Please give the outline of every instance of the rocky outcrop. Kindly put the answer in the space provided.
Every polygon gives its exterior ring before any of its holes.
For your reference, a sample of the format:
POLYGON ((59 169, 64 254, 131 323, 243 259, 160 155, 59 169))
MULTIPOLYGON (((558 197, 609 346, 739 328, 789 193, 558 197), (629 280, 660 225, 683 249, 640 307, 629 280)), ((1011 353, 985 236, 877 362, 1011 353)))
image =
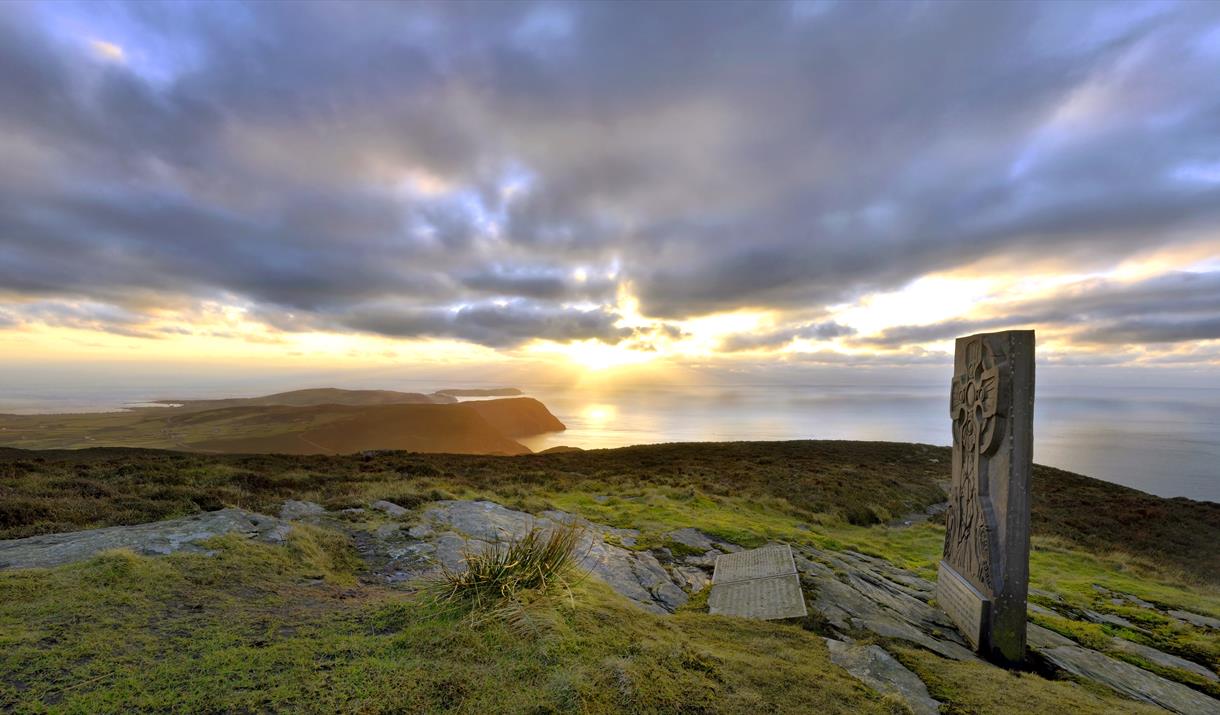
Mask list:
MULTIPOLYGON (((416 518, 390 524, 377 540, 386 558, 371 575, 398 584, 435 571, 441 564, 459 570, 466 550, 496 548, 536 528, 546 529, 576 521, 586 530, 580 548, 584 567, 643 609, 658 613, 671 612, 707 584, 717 556, 741 549, 691 527, 663 534, 670 547, 644 551, 633 550, 639 535, 635 530, 607 527, 554 510, 533 515, 486 501, 446 501, 430 504, 416 518)), ((874 689, 901 698, 914 713, 936 713, 938 705, 916 675, 897 662, 884 648, 885 640, 903 641, 956 660, 978 660, 943 612, 933 605, 934 583, 884 560, 850 550, 832 551, 796 545, 793 556, 812 612, 821 616, 836 635, 828 640, 832 659, 874 689), (857 645, 852 636, 868 632, 883 639, 882 645, 857 645)), ((1187 715, 1219 712, 1220 703, 1201 692, 1079 644, 1063 635, 1031 623, 1028 631, 1029 649, 1040 654, 1047 665, 1068 675, 1109 687, 1118 693, 1187 715)), ((1127 651, 1150 662, 1203 677, 1214 675, 1202 666, 1147 646, 1124 641, 1114 644, 1111 652, 1127 651)), ((1038 590, 1038 599, 1069 612, 1058 594, 1038 590)), ((1031 603, 1031 611, 1067 617, 1045 606, 1031 603)), ((1093 610, 1082 617, 1114 623, 1093 610)))
POLYGON ((1112 650, 1126 653, 1136 656, 1161 667, 1182 670, 1213 682, 1220 682, 1220 678, 1217 674, 1198 664, 1175 655, 1170 654, 1148 646, 1121 638, 1111 638, 1110 645, 1112 650))
POLYGON ((371 508, 376 509, 385 513, 392 518, 398 518, 404 516, 409 513, 409 510, 401 506, 385 500, 378 500, 371 503, 371 508))
POLYGON ((882 648, 876 645, 864 645, 828 638, 826 640, 832 662, 848 671, 852 675, 880 693, 893 695, 902 700, 914 715, 938 715, 940 703, 931 698, 925 684, 913 673, 882 648))
POLYGON ((1093 650, 1073 644, 1038 649, 1041 655, 1056 666, 1076 677, 1101 684, 1129 698, 1153 704, 1182 715, 1220 715, 1220 702, 1188 687, 1153 674, 1138 667, 1115 659, 1093 650))
POLYGON ((1213 618, 1190 612, 1181 610, 1170 610, 1167 614, 1182 621, 1200 628, 1208 628, 1216 630, 1220 630, 1220 619, 1213 618))
POLYGON ((907 641, 924 647, 948 658, 970 660, 976 658, 943 612, 930 606, 933 584, 915 575, 892 566, 885 561, 850 551, 828 552, 808 547, 799 547, 796 562, 806 584, 814 593, 813 609, 823 615, 839 632, 870 631, 882 637, 907 641))
MULTIPOLYGON (((977 658, 941 611, 932 605, 933 583, 875 557, 849 551, 823 551, 809 547, 797 547, 796 564, 812 596, 811 609, 822 615, 839 634, 838 645, 830 644, 833 660, 879 691, 898 687, 898 682, 910 679, 889 667, 880 654, 849 645, 852 632, 870 632, 883 638, 910 642, 949 658, 964 660, 977 658)), ((1220 715, 1220 702, 1204 693, 1101 652, 1083 646, 1058 633, 1032 623, 1028 626, 1028 647, 1050 667, 1072 677, 1108 687, 1119 694, 1186 715, 1220 715)), ((1112 637, 1109 652, 1128 653, 1156 665, 1215 681, 1216 675, 1203 666, 1152 647, 1112 637)), ((1041 600, 1065 608, 1063 613, 1031 602, 1030 612, 1069 618, 1060 595, 1044 591, 1034 591, 1041 600)), ((1078 611, 1085 620, 1120 626, 1118 617, 1093 611, 1078 611)), ((901 693, 913 712, 931 712, 916 690, 914 695, 901 693)), ((1128 604, 1156 609, 1152 603, 1112 593, 1128 604)))
POLYGON ((286 520, 297 520, 305 517, 321 515, 326 511, 322 505, 308 501, 288 500, 283 503, 279 512, 280 518, 286 520))
POLYGON ((374 564, 370 577, 391 584, 401 584, 434 573, 441 567, 457 570, 464 568, 464 553, 498 547, 520 538, 534 528, 549 530, 563 524, 578 524, 583 530, 577 549, 581 567, 642 608, 657 613, 670 613, 688 600, 688 590, 698 579, 690 575, 673 574, 650 552, 632 550, 638 536, 638 531, 599 525, 560 511, 548 511, 536 516, 487 501, 452 500, 436 502, 426 507, 414 524, 364 539, 363 550, 367 559, 374 564))
POLYGON ((690 550, 696 551, 712 557, 713 565, 715 555, 726 553, 734 553, 742 550, 740 546, 716 539, 692 527, 688 527, 665 533, 665 538, 690 550))
POLYGON ((105 551, 115 549, 129 549, 137 553, 149 555, 163 555, 182 551, 200 553, 212 553, 199 543, 214 537, 234 533, 268 543, 283 543, 292 526, 283 520, 234 508, 230 508, 166 521, 130 526, 121 526, 38 536, 0 542, 0 568, 50 567, 83 560, 105 551))

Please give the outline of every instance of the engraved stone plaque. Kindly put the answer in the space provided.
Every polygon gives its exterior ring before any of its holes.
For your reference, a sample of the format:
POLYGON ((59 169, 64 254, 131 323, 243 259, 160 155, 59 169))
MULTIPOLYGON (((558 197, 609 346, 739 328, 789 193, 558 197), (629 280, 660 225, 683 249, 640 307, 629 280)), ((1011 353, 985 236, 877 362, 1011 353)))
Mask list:
POLYGON ((1034 331, 1004 331, 957 339, 950 399, 953 441, 952 476, 946 520, 946 537, 936 593, 938 603, 981 654, 999 662, 1017 663, 1024 658, 1029 544, 1029 494, 1032 463, 1032 430, 1034 387, 1034 331))
POLYGON ((979 643, 982 639, 981 626, 988 621, 990 601, 950 566, 942 561, 939 570, 936 595, 938 604, 950 617, 971 643, 979 643))
POLYGON ((790 547, 786 545, 771 545, 719 556, 716 560, 712 583, 722 583, 791 574, 797 573, 790 547))
POLYGON ((739 616, 766 620, 801 617, 807 614, 798 575, 789 575, 714 585, 708 601, 709 612, 713 614, 739 616))
POLYGON ((763 548, 722 555, 717 558, 709 601, 709 612, 713 614, 728 615, 769 620, 805 616, 807 612, 799 579, 790 547, 786 545, 772 545, 763 548))

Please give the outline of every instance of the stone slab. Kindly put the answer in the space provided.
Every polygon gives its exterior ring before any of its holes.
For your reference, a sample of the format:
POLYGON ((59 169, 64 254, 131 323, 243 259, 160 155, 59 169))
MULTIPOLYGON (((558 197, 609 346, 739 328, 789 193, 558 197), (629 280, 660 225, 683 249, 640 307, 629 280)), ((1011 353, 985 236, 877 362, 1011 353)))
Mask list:
POLYGON ((1214 682, 1220 682, 1220 676, 1203 666, 1175 655, 1163 652, 1158 649, 1147 646, 1120 638, 1112 638, 1111 645, 1114 650, 1130 653, 1162 667, 1182 670, 1214 682))
POLYGON ((309 501, 289 500, 283 503, 279 515, 281 519, 288 520, 296 520, 305 517, 323 515, 326 510, 322 505, 309 501))
POLYGON ((1132 665, 1080 646, 1072 645, 1040 649, 1040 654, 1057 667, 1079 678, 1100 683, 1127 697, 1155 705, 1182 715, 1220 715, 1220 701, 1182 684, 1171 681, 1132 665))
POLYGON ((1037 650, 1061 646, 1074 646, 1077 644, 1070 639, 1056 632, 1031 622, 1027 624, 1027 643, 1030 648, 1037 650))
POLYGON ((383 500, 379 500, 373 502, 370 506, 385 513, 394 518, 398 518, 406 515, 410 513, 408 509, 389 501, 383 500))
POLYGON ((36 536, 0 542, 0 569, 17 568, 51 567, 87 559, 106 550, 127 549, 146 555, 165 555, 181 551, 200 553, 211 553, 199 543, 220 535, 235 533, 269 543, 283 543, 292 526, 281 519, 234 508, 228 508, 165 521, 128 526, 120 526, 36 536))
POLYGON ((1200 628, 1208 628, 1220 630, 1220 619, 1213 618, 1206 616, 1182 610, 1169 610, 1169 615, 1177 618, 1200 628))
POLYGON ((914 715, 938 715, 940 703, 931 698, 926 686, 919 678, 879 646, 858 644, 827 638, 826 641, 832 662, 848 671, 852 675, 878 692, 898 696, 914 715))
POLYGON ((709 612, 714 615, 725 615, 766 620, 804 617, 807 613, 799 579, 796 574, 732 582, 714 585, 709 596, 709 612))
POLYGON ((951 566, 942 561, 939 566, 936 594, 937 603, 976 650, 983 647, 989 625, 990 601, 951 566))
POLYGON ((715 542, 705 534, 694 528, 689 527, 670 532, 666 536, 668 539, 701 552, 705 552, 716 547, 715 542))
POLYGON ((766 547, 719 555, 716 560, 709 599, 709 612, 718 615, 726 615, 767 620, 802 617, 807 614, 799 577, 790 546, 784 545, 771 545, 766 547))
POLYGON ((1085 619, 1094 623, 1111 625, 1139 630, 1135 624, 1128 620, 1119 616, 1112 614, 1101 613, 1083 608, 1082 613, 1085 619))
POLYGON ((722 555, 717 558, 713 578, 713 584, 723 584, 731 582, 793 574, 797 573, 791 549, 788 545, 771 545, 765 547, 722 555))

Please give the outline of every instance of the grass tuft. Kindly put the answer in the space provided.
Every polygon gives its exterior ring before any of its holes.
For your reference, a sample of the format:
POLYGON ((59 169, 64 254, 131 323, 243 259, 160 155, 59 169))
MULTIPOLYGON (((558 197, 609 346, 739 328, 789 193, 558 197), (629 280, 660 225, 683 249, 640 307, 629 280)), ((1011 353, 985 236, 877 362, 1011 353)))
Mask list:
POLYGON ((545 627, 547 606, 552 605, 556 596, 565 595, 572 600, 572 586, 583 574, 577 566, 581 556, 576 553, 585 531, 577 524, 566 524, 547 529, 533 528, 522 537, 498 548, 466 549, 463 553, 463 568, 442 567, 440 573, 423 589, 430 602, 444 610, 462 611, 475 624, 491 620, 502 621, 521 632, 533 632, 545 627))

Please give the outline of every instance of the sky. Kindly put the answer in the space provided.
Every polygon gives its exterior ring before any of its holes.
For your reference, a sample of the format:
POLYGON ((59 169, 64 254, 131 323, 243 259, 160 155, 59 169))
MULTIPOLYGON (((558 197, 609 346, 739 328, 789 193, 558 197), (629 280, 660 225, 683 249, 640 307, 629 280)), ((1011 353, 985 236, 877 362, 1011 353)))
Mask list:
POLYGON ((949 369, 954 336, 1008 328, 1036 328, 1041 366, 1220 385, 1220 3, 816 2, 764 3, 0 3, 0 367, 166 371, 427 370, 489 374, 605 375, 744 374, 757 378, 949 369))

